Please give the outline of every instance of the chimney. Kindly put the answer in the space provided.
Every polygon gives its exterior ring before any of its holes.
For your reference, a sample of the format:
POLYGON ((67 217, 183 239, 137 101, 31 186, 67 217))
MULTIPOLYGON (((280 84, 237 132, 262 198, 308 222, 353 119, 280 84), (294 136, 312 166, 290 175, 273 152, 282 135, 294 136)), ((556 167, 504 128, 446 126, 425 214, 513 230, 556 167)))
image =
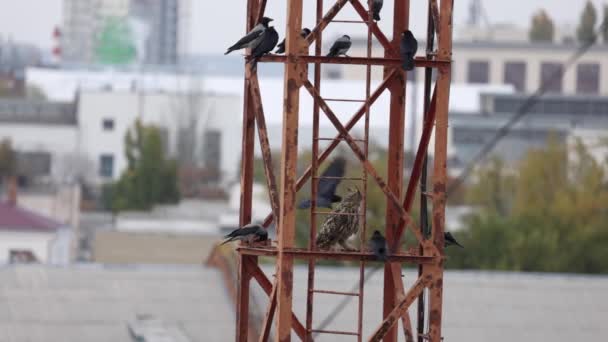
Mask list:
POLYGON ((12 176, 8 178, 7 183, 7 202, 9 205, 16 206, 17 204, 17 193, 18 191, 17 180, 15 176, 12 176))

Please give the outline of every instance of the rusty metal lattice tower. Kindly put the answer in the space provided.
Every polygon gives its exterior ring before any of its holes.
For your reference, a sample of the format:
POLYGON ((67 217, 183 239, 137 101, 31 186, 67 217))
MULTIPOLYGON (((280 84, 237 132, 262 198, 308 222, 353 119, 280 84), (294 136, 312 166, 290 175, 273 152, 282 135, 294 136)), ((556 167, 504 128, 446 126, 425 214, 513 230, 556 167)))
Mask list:
MULTIPOLYGON (((306 38, 301 38, 303 0, 287 0, 286 56, 269 55, 261 58, 260 62, 285 63, 280 181, 278 187, 274 174, 257 74, 247 63, 244 90, 240 224, 245 225, 251 221, 252 201, 254 131, 257 127, 272 210, 264 222, 265 227, 276 221, 278 246, 239 246, 236 341, 246 341, 254 337, 249 328, 249 292, 251 280, 255 279, 270 298, 265 317, 259 329, 259 341, 268 340, 274 318, 276 322, 275 337, 281 341, 290 341, 292 329, 301 340, 310 341, 314 333, 341 334, 353 335, 362 341, 363 281, 365 262, 373 260, 373 255, 362 248, 356 252, 337 252, 317 250, 314 245, 316 215, 315 200, 318 167, 342 141, 348 145, 363 167, 363 196, 365 204, 367 178, 371 177, 383 191, 387 202, 386 217, 386 237, 394 252, 384 267, 384 287, 383 316, 378 318, 380 323, 369 340, 398 341, 397 324, 401 320, 406 341, 421 340, 439 342, 441 338, 445 193, 446 189, 447 121, 451 66, 453 0, 428 0, 427 56, 415 58, 416 67, 425 68, 425 110, 422 132, 413 166, 409 172, 407 187, 403 187, 404 173, 405 99, 406 75, 402 68, 399 53, 400 34, 408 28, 410 0, 394 0, 392 41, 388 39, 372 19, 368 0, 337 0, 327 12, 323 12, 323 0, 316 0, 317 25, 306 38), (366 66, 366 99, 357 101, 362 105, 348 122, 343 125, 327 102, 353 100, 321 98, 321 69, 322 64, 352 64, 366 66), (317 292, 359 297, 357 332, 315 330, 312 326, 313 307, 312 296, 317 292), (385 181, 367 159, 367 148, 370 108, 385 90, 390 93, 388 175, 385 181), (326 57, 321 54, 322 32, 332 22, 360 23, 368 26, 367 57, 326 57), (316 259, 351 260, 360 262, 359 292, 353 293, 320 290, 314 288, 314 272, 316 259), (314 98, 312 163, 298 179, 296 172, 299 113, 299 96, 302 89, 314 98), (435 142, 431 190, 423 192, 423 204, 429 199, 432 205, 432 231, 427 239, 409 214, 421 178, 425 175, 426 156, 433 129, 435 142), (312 177, 311 242, 306 248, 295 248, 295 208, 296 192, 312 177), (306 316, 297 316, 292 309, 293 269, 295 259, 307 259, 309 264, 306 316), (428 303, 419 302, 419 320, 428 312, 429 320, 428 333, 413 333, 408 309, 426 288, 429 293, 428 303), (405 288, 401 276, 401 266, 404 262, 419 265, 419 276, 410 288, 405 288), (276 279, 272 282, 258 266, 258 256, 276 257, 276 279), (324 113, 339 133, 334 138, 318 137, 320 112, 324 113), (336 15, 349 2, 360 17, 360 21, 335 20, 336 15), (371 66, 384 66, 383 80, 375 90, 370 89, 371 66), (417 245, 405 251, 398 250, 406 228, 416 237, 417 245), (362 117, 365 121, 364 139, 354 139, 349 132, 362 117), (372 37, 384 48, 384 58, 371 57, 372 37), (308 78, 308 64, 315 66, 313 83, 308 78), (320 140, 330 141, 329 145, 319 154, 320 140), (432 52, 435 33, 439 47, 432 52), (315 44, 314 55, 309 55, 309 45, 315 44), (431 87, 433 69, 438 76, 431 87)), ((247 0, 247 30, 251 29, 264 15, 267 0, 247 0)), ((365 238, 365 226, 363 222, 360 237, 365 238)))

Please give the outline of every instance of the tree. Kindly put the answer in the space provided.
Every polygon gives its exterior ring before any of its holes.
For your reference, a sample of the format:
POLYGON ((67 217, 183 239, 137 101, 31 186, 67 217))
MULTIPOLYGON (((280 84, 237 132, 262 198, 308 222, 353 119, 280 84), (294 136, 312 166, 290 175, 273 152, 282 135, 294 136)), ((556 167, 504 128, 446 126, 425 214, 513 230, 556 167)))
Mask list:
POLYGON ((531 28, 529 34, 529 39, 534 42, 552 42, 554 38, 554 25, 552 19, 548 15, 545 10, 541 9, 540 11, 535 14, 532 18, 531 28))
POLYGON ((579 42, 588 44, 595 42, 595 29, 597 17, 596 9, 595 8, 591 1, 587 1, 582 13, 579 25, 577 29, 577 38, 579 42))
POLYGON ((157 203, 174 203, 178 201, 180 196, 178 189, 177 172, 177 165, 175 161, 166 159, 162 141, 160 129, 152 125, 144 125, 137 119, 133 129, 128 131, 125 138, 125 153, 128 164, 120 179, 109 188, 105 189, 106 196, 113 211, 118 211, 130 209, 147 210, 157 203))
POLYGON ((95 52, 97 62, 104 64, 118 65, 131 63, 136 59, 136 50, 130 27, 125 19, 117 17, 109 17, 106 20, 97 41, 95 52))

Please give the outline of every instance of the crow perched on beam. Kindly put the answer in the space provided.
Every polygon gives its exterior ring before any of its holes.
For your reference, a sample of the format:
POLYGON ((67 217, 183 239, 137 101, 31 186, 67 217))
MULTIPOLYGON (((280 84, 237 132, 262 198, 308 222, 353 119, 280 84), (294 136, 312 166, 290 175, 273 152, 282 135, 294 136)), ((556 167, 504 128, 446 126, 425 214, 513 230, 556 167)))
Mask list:
POLYGON ((350 37, 347 35, 343 35, 343 36, 339 38, 335 41, 330 49, 329 53, 326 55, 329 57, 336 57, 342 55, 349 57, 346 54, 347 50, 348 51, 352 44, 350 37))
POLYGON ((272 51, 275 47, 278 41, 279 37, 277 31, 272 26, 265 29, 256 45, 252 46, 251 54, 252 58, 251 62, 252 64, 252 70, 255 70, 257 66, 257 60, 262 56, 272 51))
POLYGON ((259 23, 249 32, 232 46, 228 48, 224 55, 226 55, 235 50, 247 48, 251 48, 257 45, 263 33, 268 27, 269 22, 273 21, 273 19, 267 17, 263 17, 260 23, 259 23))
MULTIPOLYGON (((346 161, 343 157, 336 157, 322 174, 319 180, 316 202, 317 207, 331 208, 333 203, 339 202, 342 198, 336 194, 337 187, 341 181, 340 177, 344 177, 346 161), (331 178, 323 178, 325 177, 333 177, 331 178)), ((311 204, 311 199, 305 199, 298 205, 298 209, 310 208, 311 204)))
MULTIPOLYGON (((285 52, 285 38, 282 42, 277 45, 277 49, 275 52, 276 54, 280 54, 285 52)), ((303 28, 300 34, 300 35, 302 38, 306 38, 311 32, 308 28, 303 28)))
POLYGON ((401 37, 400 48, 400 53, 402 61, 402 68, 407 71, 413 70, 415 65, 414 64, 414 57, 418 49, 418 45, 417 41, 410 30, 407 30, 402 33, 401 37))
POLYGON ((386 261, 388 257, 388 245, 386 240, 379 230, 375 230, 368 244, 369 247, 375 256, 377 260, 386 261))
POLYGON ((224 237, 225 241, 220 244, 220 246, 233 241, 246 241, 250 243, 266 241, 268 238, 268 233, 264 227, 258 224, 248 224, 244 226, 233 231, 224 237))

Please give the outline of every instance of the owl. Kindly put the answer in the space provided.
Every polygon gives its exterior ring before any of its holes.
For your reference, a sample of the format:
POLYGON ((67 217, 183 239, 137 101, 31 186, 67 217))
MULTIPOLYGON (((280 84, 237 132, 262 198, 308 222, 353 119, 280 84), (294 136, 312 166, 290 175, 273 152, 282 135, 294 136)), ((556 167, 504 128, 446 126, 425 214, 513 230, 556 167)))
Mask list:
POLYGON ((359 215, 362 196, 358 189, 348 189, 348 192, 337 206, 334 212, 327 216, 320 230, 317 234, 316 241, 316 246, 320 249, 327 250, 338 244, 345 250, 354 250, 346 242, 348 238, 357 233, 359 229, 359 215))

